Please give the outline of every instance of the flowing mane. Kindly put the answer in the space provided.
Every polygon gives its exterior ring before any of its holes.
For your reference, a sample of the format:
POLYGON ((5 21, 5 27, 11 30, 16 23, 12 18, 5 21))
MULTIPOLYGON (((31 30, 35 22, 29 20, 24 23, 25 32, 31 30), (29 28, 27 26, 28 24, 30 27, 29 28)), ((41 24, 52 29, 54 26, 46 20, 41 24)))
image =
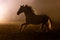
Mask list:
POLYGON ((29 9, 30 12, 34 13, 34 9, 33 11, 32 7, 26 5, 25 7, 28 9, 29 9))

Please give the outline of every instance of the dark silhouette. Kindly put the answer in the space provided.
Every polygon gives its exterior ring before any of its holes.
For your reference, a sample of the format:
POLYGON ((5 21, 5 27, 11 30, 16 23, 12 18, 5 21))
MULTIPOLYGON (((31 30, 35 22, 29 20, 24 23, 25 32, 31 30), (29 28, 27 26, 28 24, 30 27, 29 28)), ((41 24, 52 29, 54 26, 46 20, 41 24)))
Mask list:
POLYGON ((52 21, 51 21, 50 17, 46 16, 48 15, 43 14, 39 15, 35 15, 35 14, 31 7, 27 5, 23 6, 25 5, 21 6, 17 13, 17 15, 18 15, 23 12, 25 13, 26 19, 26 23, 25 23, 21 25, 21 30, 22 28, 22 26, 25 25, 25 29, 26 28, 28 24, 34 24, 35 25, 43 23, 42 24, 42 28, 40 29, 43 29, 45 24, 45 26, 46 26, 48 30, 51 30, 51 25, 52 21))

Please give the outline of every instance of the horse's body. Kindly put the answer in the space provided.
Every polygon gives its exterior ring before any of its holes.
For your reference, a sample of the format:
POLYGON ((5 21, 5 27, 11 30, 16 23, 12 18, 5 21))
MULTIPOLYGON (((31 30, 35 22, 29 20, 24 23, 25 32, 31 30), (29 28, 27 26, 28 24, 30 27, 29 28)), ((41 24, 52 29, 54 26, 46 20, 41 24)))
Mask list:
POLYGON ((42 22, 42 27, 43 29, 44 25, 48 26, 48 29, 51 29, 51 25, 49 27, 48 23, 48 19, 50 23, 51 24, 51 20, 49 16, 48 18, 48 16, 44 14, 40 15, 35 15, 34 12, 31 7, 26 5, 27 6, 21 6, 21 7, 17 13, 17 15, 18 15, 23 12, 25 13, 26 19, 26 23, 25 23, 21 25, 21 30, 22 28, 22 27, 24 24, 26 28, 28 24, 36 24, 34 25, 41 24, 42 22))
POLYGON ((36 24, 34 25, 42 23, 45 24, 48 20, 50 18, 45 15, 34 15, 30 17, 28 17, 26 18, 26 22, 30 24, 31 23, 32 24, 36 24))

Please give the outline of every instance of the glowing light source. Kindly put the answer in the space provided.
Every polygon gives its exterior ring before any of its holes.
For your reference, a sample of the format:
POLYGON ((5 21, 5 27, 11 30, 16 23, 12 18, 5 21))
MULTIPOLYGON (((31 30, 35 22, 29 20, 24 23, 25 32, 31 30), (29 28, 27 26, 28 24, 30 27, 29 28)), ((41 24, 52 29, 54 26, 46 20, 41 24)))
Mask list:
POLYGON ((4 19, 5 17, 6 10, 5 10, 4 6, 1 5, 0 8, 0 20, 4 19))

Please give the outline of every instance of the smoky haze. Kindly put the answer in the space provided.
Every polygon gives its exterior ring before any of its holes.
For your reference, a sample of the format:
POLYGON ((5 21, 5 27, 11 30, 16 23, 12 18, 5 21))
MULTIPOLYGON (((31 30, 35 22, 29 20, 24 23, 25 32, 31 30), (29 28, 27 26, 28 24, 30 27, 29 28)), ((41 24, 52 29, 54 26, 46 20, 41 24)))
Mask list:
MULTIPOLYGON (((4 15, 0 16, 2 17, 4 18, 0 18, 0 20, 4 20, 13 21, 24 21, 25 19, 25 15, 23 13, 18 16, 17 13, 18 10, 21 5, 26 5, 26 4, 32 7, 35 12, 36 15, 39 15, 43 13, 46 14, 51 17, 52 20, 55 21, 60 22, 60 0, 7 0, 3 1, 5 0, 0 0, 0 8, 2 7, 4 14, 3 12, 4 15), (3 8, 4 8, 5 9, 3 9, 3 8)), ((3 13, 1 11, 0 15, 3 13)), ((2 9, 0 9, 0 10, 1 10, 2 9)))

